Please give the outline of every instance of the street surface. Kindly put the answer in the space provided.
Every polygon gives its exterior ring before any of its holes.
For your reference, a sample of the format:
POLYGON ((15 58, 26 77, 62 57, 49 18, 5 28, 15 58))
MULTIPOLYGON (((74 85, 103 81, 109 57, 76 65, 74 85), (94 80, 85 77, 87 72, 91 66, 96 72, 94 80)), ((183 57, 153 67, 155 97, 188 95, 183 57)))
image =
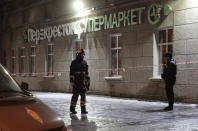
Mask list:
POLYGON ((77 115, 70 115, 69 108, 70 104, 71 94, 63 93, 49 93, 33 92, 33 94, 54 110, 64 121, 69 131, 198 131, 198 108, 196 104, 185 104, 179 103, 175 104, 175 107, 173 111, 165 111, 161 110, 168 104, 161 102, 152 102, 140 101, 133 99, 114 98, 110 97, 89 95, 87 97, 87 110, 90 112, 86 115, 81 115, 80 111, 79 100, 78 102, 78 106, 76 107, 77 115))

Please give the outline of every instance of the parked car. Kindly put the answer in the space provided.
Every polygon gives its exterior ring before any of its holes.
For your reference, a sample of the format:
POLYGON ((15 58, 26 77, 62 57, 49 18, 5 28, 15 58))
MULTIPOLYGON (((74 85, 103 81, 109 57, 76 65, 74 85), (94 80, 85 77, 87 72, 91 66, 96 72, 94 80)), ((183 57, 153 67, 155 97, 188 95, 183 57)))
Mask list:
POLYGON ((0 67, 0 131, 65 131, 67 130, 63 121, 58 117, 57 117, 56 113, 47 106, 42 102, 27 91, 28 85, 28 84, 23 82, 20 86, 15 80, 14 80, 4 68, 1 64, 0 67))

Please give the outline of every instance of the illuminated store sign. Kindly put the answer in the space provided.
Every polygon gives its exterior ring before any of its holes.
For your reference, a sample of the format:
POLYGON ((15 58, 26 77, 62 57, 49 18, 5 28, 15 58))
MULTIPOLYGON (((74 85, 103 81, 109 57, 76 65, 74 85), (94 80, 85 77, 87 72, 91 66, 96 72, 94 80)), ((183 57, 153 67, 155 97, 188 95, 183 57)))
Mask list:
MULTIPOLYGON (((47 39, 50 42, 51 38, 62 37, 71 35, 84 33, 89 32, 93 32, 97 31, 110 29, 115 28, 123 27, 127 26, 132 25, 142 24, 143 16, 145 12, 146 8, 145 7, 141 7, 139 8, 121 11, 116 13, 112 13, 107 15, 96 16, 94 17, 86 18, 73 22, 70 23, 53 26, 40 29, 35 29, 29 28, 26 33, 27 35, 26 39, 29 39, 25 41, 31 42, 35 42, 38 43, 39 41, 47 39)), ((148 22, 151 24, 157 24, 160 20, 161 16, 161 10, 162 10, 161 6, 156 4, 152 4, 148 9, 148 13, 147 14, 148 18, 148 22)))

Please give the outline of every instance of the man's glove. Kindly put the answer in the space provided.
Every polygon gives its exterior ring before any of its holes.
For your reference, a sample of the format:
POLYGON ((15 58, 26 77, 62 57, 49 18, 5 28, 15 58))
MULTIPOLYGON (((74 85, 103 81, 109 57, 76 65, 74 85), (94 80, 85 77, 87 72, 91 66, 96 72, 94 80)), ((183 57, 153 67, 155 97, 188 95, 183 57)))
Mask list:
POLYGON ((84 81, 83 82, 83 87, 87 89, 88 90, 89 90, 90 84, 90 77, 86 77, 84 81))
POLYGON ((164 78, 164 74, 161 74, 161 78, 165 79, 164 78))
POLYGON ((89 91, 90 83, 90 77, 89 76, 85 79, 87 79, 87 88, 89 91))

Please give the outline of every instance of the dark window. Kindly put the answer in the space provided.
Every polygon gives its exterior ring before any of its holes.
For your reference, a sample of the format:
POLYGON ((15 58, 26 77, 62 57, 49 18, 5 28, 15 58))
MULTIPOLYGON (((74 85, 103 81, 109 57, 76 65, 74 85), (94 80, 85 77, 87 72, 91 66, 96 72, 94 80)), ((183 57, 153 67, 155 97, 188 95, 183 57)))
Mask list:
POLYGON ((5 50, 3 52, 3 65, 6 69, 7 67, 7 54, 5 50))
POLYGON ((53 75, 53 54, 54 56, 53 52, 54 54, 53 47, 53 43, 49 43, 47 46, 47 74, 46 72, 47 76, 53 75))
POLYGON ((11 73, 14 74, 15 73, 16 59, 15 49, 12 49, 11 52, 11 73))
POLYGON ((25 57, 26 59, 25 52, 25 47, 21 47, 19 50, 19 57, 20 55, 19 62, 19 73, 20 73, 24 74, 25 72, 25 57))
POLYGON ((30 65, 29 70, 30 68, 30 73, 31 75, 35 75, 36 71, 36 47, 35 46, 31 46, 30 49, 30 65))

